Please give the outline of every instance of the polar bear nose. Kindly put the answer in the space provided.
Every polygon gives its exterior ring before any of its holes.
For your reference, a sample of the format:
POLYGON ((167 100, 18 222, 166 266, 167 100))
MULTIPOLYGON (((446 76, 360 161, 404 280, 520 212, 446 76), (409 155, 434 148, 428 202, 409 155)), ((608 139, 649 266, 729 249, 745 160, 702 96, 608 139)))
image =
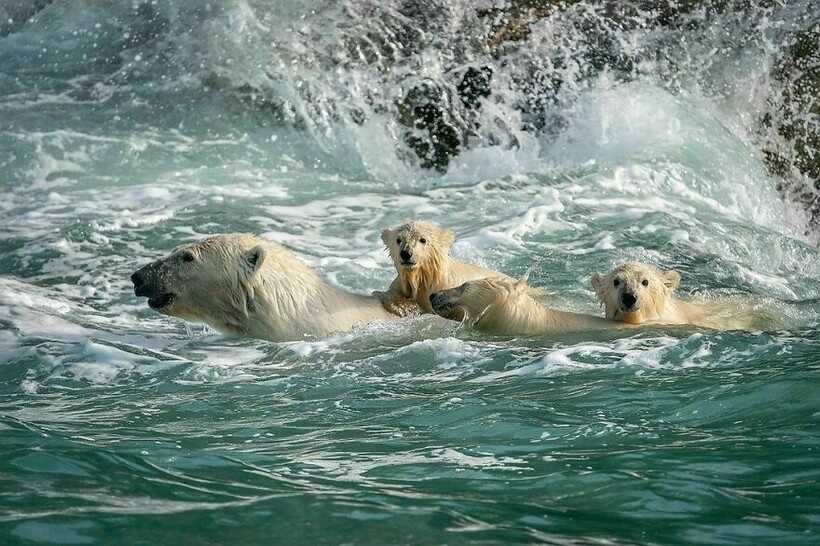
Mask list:
POLYGON ((630 308, 636 303, 637 299, 634 294, 630 293, 625 293, 621 295, 621 300, 625 307, 630 308))
POLYGON ((429 300, 432 308, 436 311, 443 311, 451 309, 453 307, 452 303, 448 301, 445 295, 440 292, 434 292, 429 295, 429 300))
POLYGON ((135 287, 135 289, 139 289, 139 288, 144 282, 144 278, 142 274, 142 269, 141 269, 134 272, 131 276, 131 280, 135 287))
POLYGON ((405 249, 404 249, 400 251, 400 258, 405 261, 411 260, 412 256, 412 252, 409 251, 405 249))
POLYGON ((130 278, 134 286, 135 295, 140 296, 147 296, 151 295, 152 289, 151 284, 149 281, 150 275, 145 275, 147 274, 151 264, 144 266, 133 273, 130 278))

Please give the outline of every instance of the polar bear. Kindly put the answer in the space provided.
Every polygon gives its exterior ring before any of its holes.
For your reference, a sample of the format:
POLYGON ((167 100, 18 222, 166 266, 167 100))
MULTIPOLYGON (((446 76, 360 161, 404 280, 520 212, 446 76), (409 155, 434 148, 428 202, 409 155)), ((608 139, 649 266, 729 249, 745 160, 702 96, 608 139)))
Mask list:
POLYGON ((488 277, 505 277, 502 273, 482 267, 461 262, 451 257, 449 252, 455 237, 454 232, 429 221, 415 220, 397 227, 384 229, 381 233, 381 237, 397 271, 397 275, 386 292, 374 292, 388 311, 401 315, 411 314, 418 308, 427 313, 433 312, 429 299, 430 293, 457 286, 470 280, 488 277))
POLYGON ((385 310, 378 299, 346 292, 326 284, 316 272, 302 262, 291 252, 280 245, 249 234, 235 233, 210 236, 193 243, 179 246, 167 256, 150 263, 136 271, 131 277, 136 296, 146 296, 150 307, 165 314, 197 322, 203 322, 224 333, 278 341, 285 341, 324 337, 367 322, 398 318, 385 310))
POLYGON ((525 279, 515 280, 506 277, 496 277, 468 281, 457 287, 432 293, 429 299, 434 312, 444 318, 464 322, 481 331, 502 335, 538 335, 621 328, 629 326, 607 319, 585 314, 555 310, 546 307, 534 299, 541 291, 528 285, 525 279))
POLYGON ((727 299, 704 302, 687 302, 674 298, 672 294, 680 283, 681 275, 673 270, 665 271, 648 264, 633 261, 621 264, 605 275, 598 273, 591 276, 590 282, 605 310, 605 317, 636 325, 645 323, 668 324, 688 324, 718 330, 736 329, 753 330, 764 328, 773 321, 772 317, 762 312, 752 310, 743 301, 727 299))

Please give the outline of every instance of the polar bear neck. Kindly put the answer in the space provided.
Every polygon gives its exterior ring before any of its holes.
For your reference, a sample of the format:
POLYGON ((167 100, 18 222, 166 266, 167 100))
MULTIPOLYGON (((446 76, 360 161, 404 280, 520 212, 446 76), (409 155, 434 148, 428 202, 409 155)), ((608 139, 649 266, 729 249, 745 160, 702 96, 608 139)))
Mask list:
POLYGON ((287 271, 277 267, 262 268, 251 289, 253 305, 249 305, 243 334, 274 341, 286 341, 322 337, 374 320, 396 318, 386 311, 377 299, 349 293, 327 284, 315 271, 298 261, 287 263, 287 271))
POLYGON ((492 270, 458 261, 451 257, 448 252, 431 253, 417 268, 400 270, 399 271, 403 296, 414 299, 421 295, 424 301, 420 301, 419 305, 425 305, 427 296, 434 291, 452 288, 461 284, 466 281, 489 277, 500 277, 507 278, 507 276, 492 270))

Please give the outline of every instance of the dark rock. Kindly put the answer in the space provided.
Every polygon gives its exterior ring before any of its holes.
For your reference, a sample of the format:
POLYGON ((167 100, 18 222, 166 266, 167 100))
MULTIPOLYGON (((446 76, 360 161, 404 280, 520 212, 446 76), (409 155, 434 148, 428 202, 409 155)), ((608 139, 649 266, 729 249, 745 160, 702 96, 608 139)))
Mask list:
POLYGON ((460 98, 465 107, 474 110, 480 107, 480 99, 490 96, 491 92, 491 87, 492 69, 486 65, 478 68, 474 67, 469 67, 465 72, 460 83, 458 84, 457 89, 460 98))
POLYGON ((445 171, 451 158, 460 152, 463 130, 453 116, 449 91, 445 86, 430 79, 426 79, 410 86, 397 105, 399 114, 399 122, 409 129, 404 136, 405 143, 416 153, 423 168, 445 171))
POLYGON ((785 196, 800 203, 809 211, 812 230, 820 229, 820 99, 820 21, 812 27, 796 35, 792 44, 775 64, 772 70, 772 78, 777 83, 775 92, 769 99, 769 109, 762 116, 763 131, 770 135, 764 144, 764 154, 769 169, 784 179, 779 188, 785 196))
POLYGON ((405 133, 403 140, 418 157, 420 165, 424 168, 445 171, 453 157, 460 153, 467 143, 467 138, 476 133, 478 126, 476 119, 481 106, 481 100, 491 95, 492 69, 487 66, 475 67, 471 66, 466 69, 453 91, 447 83, 426 79, 411 85, 397 104, 399 123, 408 129, 405 133))

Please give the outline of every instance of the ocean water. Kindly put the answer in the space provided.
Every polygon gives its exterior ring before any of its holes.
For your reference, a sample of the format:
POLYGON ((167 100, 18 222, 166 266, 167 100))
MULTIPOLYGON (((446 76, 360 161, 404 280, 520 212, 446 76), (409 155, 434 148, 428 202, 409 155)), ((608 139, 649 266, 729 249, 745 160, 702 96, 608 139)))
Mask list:
POLYGON ((685 13, 685 26, 615 25, 595 3, 582 3, 532 26, 532 32, 503 51, 488 51, 481 16, 473 2, 330 2, 57 0, 0 3, 0 335, 0 544, 444 544, 520 542, 555 544, 817 544, 820 539, 820 259, 816 230, 799 204, 783 199, 764 163, 754 125, 775 85, 768 72, 794 32, 818 23, 815 2, 751 2, 746 10, 685 13), (153 312, 133 292, 130 273, 181 243, 212 233, 250 231, 287 245, 333 284, 361 294, 386 288, 394 274, 379 237, 380 229, 414 218, 430 219, 456 230, 455 256, 521 276, 549 290, 551 305, 600 315, 588 277, 630 258, 681 271, 681 298, 739 297, 777 317, 767 332, 718 332, 681 327, 539 338, 488 337, 430 316, 361 328, 322 340, 277 343, 235 338, 153 312), (473 121, 473 134, 443 170, 423 169, 406 139, 396 102, 415 80, 451 83, 454 72, 475 64, 493 67, 492 91, 473 121), (595 61, 598 47, 631 67, 625 72, 595 61))

